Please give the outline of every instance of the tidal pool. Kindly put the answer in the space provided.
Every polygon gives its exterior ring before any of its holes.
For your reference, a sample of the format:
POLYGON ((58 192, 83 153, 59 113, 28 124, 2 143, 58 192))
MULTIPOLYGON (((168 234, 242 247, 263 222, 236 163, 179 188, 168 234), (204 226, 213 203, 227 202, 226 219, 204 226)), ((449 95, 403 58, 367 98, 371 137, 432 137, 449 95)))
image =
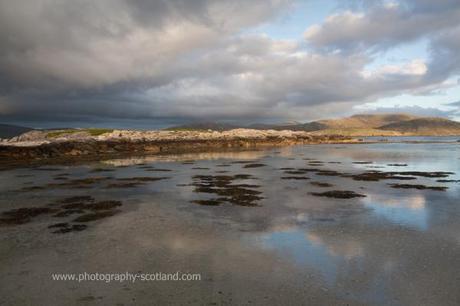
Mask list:
POLYGON ((76 165, 60 165, 0 170, 0 305, 7 305, 362 305, 460 305, 460 143, 392 143, 345 145, 313 145, 238 152, 203 153, 161 156, 135 157, 76 165), (201 281, 59 281, 51 279, 53 274, 70 274, 95 273, 112 274, 127 273, 200 273, 201 281))

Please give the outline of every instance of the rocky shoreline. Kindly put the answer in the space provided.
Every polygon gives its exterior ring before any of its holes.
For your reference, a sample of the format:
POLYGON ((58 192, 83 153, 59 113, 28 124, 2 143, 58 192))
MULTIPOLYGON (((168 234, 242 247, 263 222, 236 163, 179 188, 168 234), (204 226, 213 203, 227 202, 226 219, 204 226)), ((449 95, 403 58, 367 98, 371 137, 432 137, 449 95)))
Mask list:
POLYGON ((341 143, 355 143, 360 141, 351 137, 336 135, 312 135, 306 132, 296 131, 254 130, 250 129, 237 129, 223 132, 211 131, 145 131, 115 130, 95 136, 85 131, 60 134, 56 137, 50 137, 49 132, 41 131, 33 131, 11 139, 0 141, 0 164, 17 164, 54 161, 73 160, 96 160, 115 156, 161 154, 196 152, 211 150, 253 149, 258 147, 277 146, 286 146, 304 144, 341 143))

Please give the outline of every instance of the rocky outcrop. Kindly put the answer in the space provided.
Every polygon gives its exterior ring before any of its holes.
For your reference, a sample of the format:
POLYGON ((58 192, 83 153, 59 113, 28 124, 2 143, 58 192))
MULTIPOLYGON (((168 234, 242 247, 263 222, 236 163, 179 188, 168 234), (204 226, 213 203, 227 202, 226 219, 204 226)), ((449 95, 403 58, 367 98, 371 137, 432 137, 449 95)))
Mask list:
POLYGON ((68 136, 57 137, 51 139, 32 132, 7 141, 0 144, 0 161, 4 163, 26 161, 34 161, 54 159, 74 159, 85 158, 98 159, 111 156, 156 154, 165 153, 197 152, 208 150, 221 150, 253 148, 263 146, 281 146, 301 144, 354 142, 352 138, 331 135, 323 136, 313 136, 305 132, 292 131, 259 130, 243 129, 236 129, 223 132, 209 131, 205 132, 191 131, 145 131, 117 130, 97 136, 91 136, 75 133, 68 136))

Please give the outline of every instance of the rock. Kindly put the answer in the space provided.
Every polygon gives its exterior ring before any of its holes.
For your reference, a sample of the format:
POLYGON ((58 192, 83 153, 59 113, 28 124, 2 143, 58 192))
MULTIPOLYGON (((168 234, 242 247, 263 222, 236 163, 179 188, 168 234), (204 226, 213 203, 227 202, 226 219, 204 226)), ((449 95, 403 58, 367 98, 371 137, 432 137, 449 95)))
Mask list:
POLYGON ((66 157, 92 156, 99 158, 104 155, 112 154, 140 154, 173 153, 234 148, 249 148, 259 146, 277 146, 318 143, 332 143, 355 142, 352 138, 334 135, 312 135, 303 131, 275 130, 234 129, 221 132, 213 131, 152 131, 116 130, 96 136, 92 136, 84 130, 61 134, 53 131, 54 135, 50 138, 49 131, 31 131, 9 140, 0 144, 0 160, 7 162, 11 160, 27 160, 66 157))
POLYGON ((12 142, 17 142, 36 141, 41 141, 46 140, 46 136, 48 133, 49 132, 33 130, 25 133, 19 136, 15 137, 14 137, 9 141, 12 142))

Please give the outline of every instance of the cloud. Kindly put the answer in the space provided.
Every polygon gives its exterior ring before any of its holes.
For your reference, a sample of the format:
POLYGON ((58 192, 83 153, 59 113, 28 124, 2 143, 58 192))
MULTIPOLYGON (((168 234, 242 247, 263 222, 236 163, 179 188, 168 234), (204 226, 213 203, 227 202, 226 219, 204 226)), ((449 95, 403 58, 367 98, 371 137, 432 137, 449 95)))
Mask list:
POLYGON ((306 47, 302 41, 275 39, 263 34, 247 34, 247 29, 269 20, 290 8, 290 1, 280 0, 229 1, 193 0, 150 1, 144 0, 102 0, 97 2, 86 0, 61 1, 39 0, 31 2, 23 0, 13 1, 0 0, 0 118, 15 119, 78 121, 97 118, 128 120, 139 120, 180 118, 235 119, 245 120, 265 118, 307 120, 348 111, 354 106, 389 96, 407 93, 431 91, 459 71, 459 32, 450 16, 458 11, 454 1, 441 1, 436 13, 431 12, 429 1, 406 1, 398 5, 369 5, 362 13, 346 12, 331 16, 322 24, 308 30, 306 36, 314 48, 306 47), (375 53, 367 51, 376 48, 388 48, 427 34, 431 35, 430 60, 410 59, 401 66, 387 65, 369 69, 375 58, 375 53), (391 23, 386 30, 379 18, 367 29, 377 11, 396 21, 402 28, 397 32, 391 23), (417 21, 402 20, 409 11, 418 22, 424 18, 431 23, 416 29, 411 26, 417 21), (329 52, 330 47, 346 52, 329 52))
POLYGON ((274 40, 264 36, 239 36, 235 38, 228 38, 220 44, 194 55, 193 60, 177 60, 171 66, 168 73, 162 74, 165 81, 140 85, 139 83, 105 87, 101 89, 83 90, 68 93, 54 92, 39 95, 34 93, 17 96, 14 103, 10 103, 11 112, 31 116, 45 112, 51 108, 56 113, 70 113, 74 115, 93 116, 100 114, 112 117, 185 117, 207 117, 224 119, 233 118, 285 118, 312 119, 316 116, 329 112, 328 108, 333 105, 335 110, 348 109, 351 105, 397 92, 417 89, 425 86, 424 71, 424 64, 416 61, 408 64, 400 69, 384 68, 375 72, 364 73, 369 60, 367 56, 361 55, 351 56, 311 53, 292 42, 274 40), (37 99, 40 103, 29 103, 32 98, 37 99))
POLYGON ((168 77, 167 72, 172 62, 197 50, 211 46, 221 38, 245 27, 261 22, 281 8, 285 1, 278 0, 268 1, 256 0, 246 4, 243 0, 230 3, 226 1, 196 0, 189 1, 105 0, 95 2, 86 0, 64 1, 38 0, 33 2, 21 0, 14 2, 3 0, 0 3, 0 36, 2 43, 0 50, 0 68, 7 77, 6 86, 2 86, 4 91, 14 85, 24 87, 37 87, 58 89, 77 88, 90 88, 109 85, 119 82, 148 78, 151 83, 163 83, 168 77), (244 4, 245 10, 237 9, 244 4))
POLYGON ((414 59, 407 63, 400 65, 385 65, 373 70, 363 70, 363 77, 371 77, 389 75, 413 75, 418 76, 416 75, 422 76, 426 74, 428 69, 426 64, 423 60, 419 59, 414 59))
POLYGON ((456 101, 458 102, 454 102, 446 104, 446 106, 451 108, 451 113, 459 119, 460 115, 460 101, 456 101))
POLYGON ((315 47, 346 52, 360 51, 373 52, 390 49, 400 44, 405 44, 423 37, 435 35, 440 31, 459 25, 460 16, 460 2, 455 0, 428 1, 424 0, 403 0, 399 2, 370 1, 363 11, 353 11, 349 10, 329 16, 324 23, 311 26, 305 31, 304 36, 307 41, 315 47))
POLYGON ((432 41, 430 46, 430 50, 432 61, 429 68, 432 72, 432 77, 438 77, 438 79, 445 78, 451 75, 458 75, 460 72, 460 18, 459 20, 459 25, 443 32, 436 36, 432 41))

